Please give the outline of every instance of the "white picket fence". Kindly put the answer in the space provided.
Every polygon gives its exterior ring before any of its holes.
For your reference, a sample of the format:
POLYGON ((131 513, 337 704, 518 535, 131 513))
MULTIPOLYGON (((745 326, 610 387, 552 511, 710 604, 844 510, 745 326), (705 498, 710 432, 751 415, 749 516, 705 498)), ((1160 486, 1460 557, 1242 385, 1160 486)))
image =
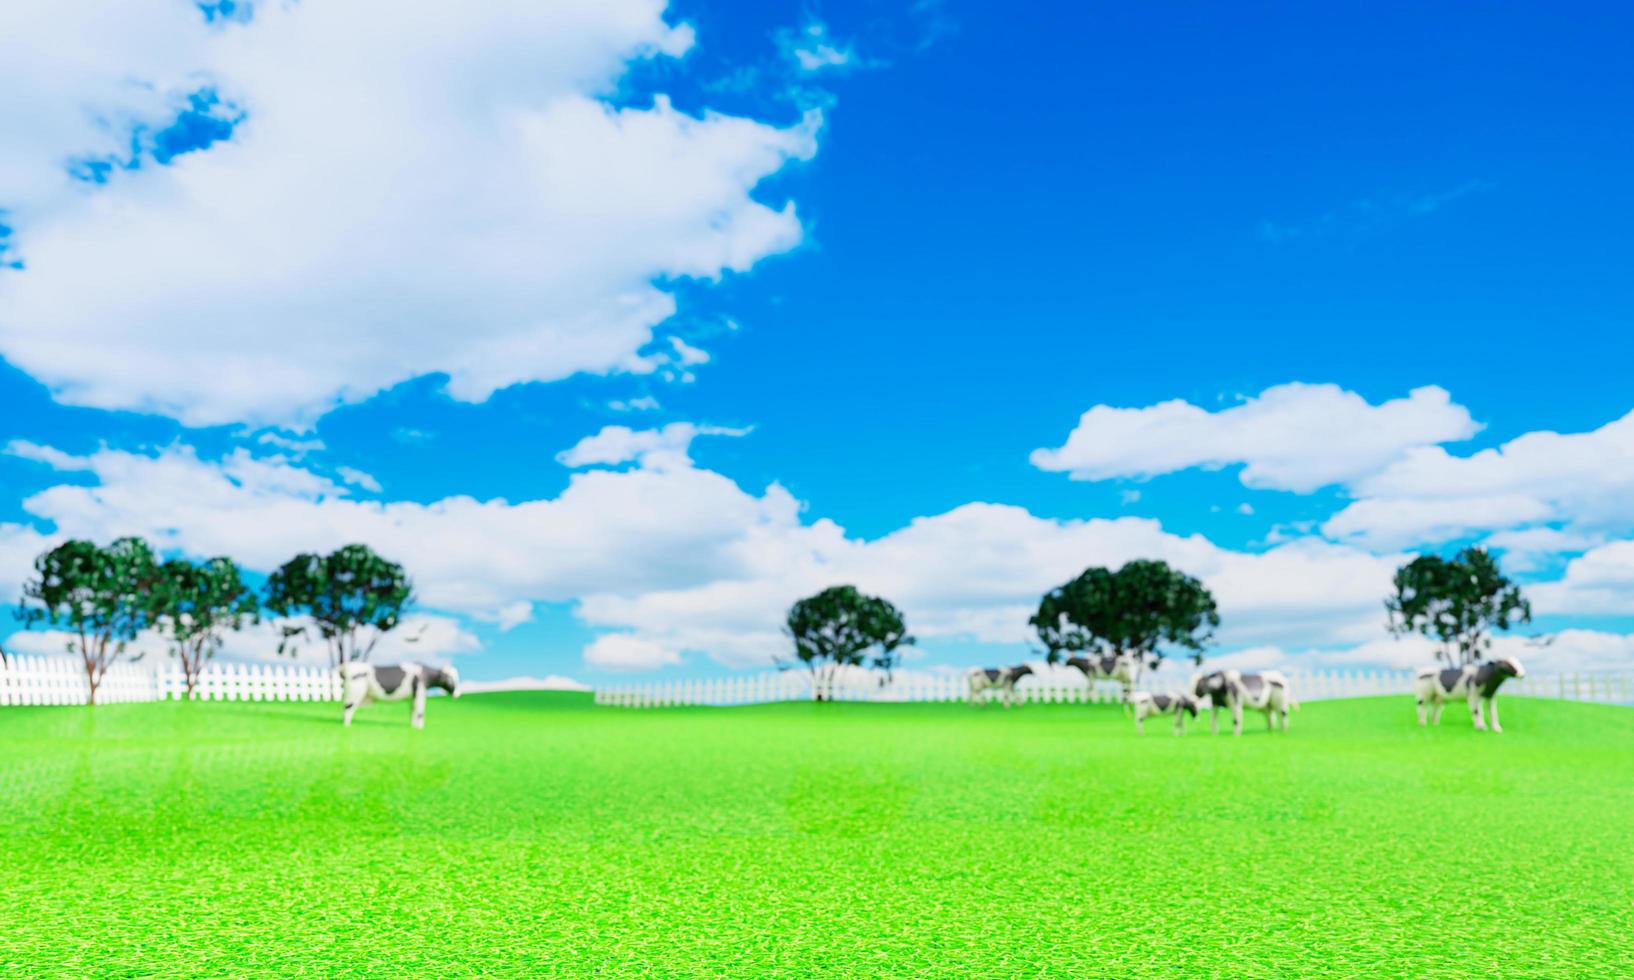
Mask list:
MULTIPOLYGON (((597 688, 594 693, 594 703, 613 707, 728 706, 815 699, 814 685, 807 674, 789 671, 701 680, 681 680, 597 688)), ((1410 670, 1284 670, 1299 701, 1410 694, 1414 672, 1410 670)), ((851 677, 821 686, 827 700, 878 702, 958 702, 970 699, 966 677, 953 674, 941 676, 920 676, 881 686, 875 678, 851 677)), ((1504 688, 1504 696, 1523 696, 1612 703, 1634 704, 1634 672, 1599 672, 1595 673, 1536 675, 1510 681, 1504 688)), ((1017 694, 1024 703, 1115 703, 1120 697, 1118 684, 1029 677, 1018 683, 1017 694)), ((1140 687, 1157 693, 1183 686, 1185 677, 1173 673, 1144 677, 1140 687)))
MULTIPOLYGON (((339 679, 329 669, 281 664, 210 664, 201 674, 193 696, 202 700, 309 701, 333 701, 341 699, 339 679)), ((0 705, 67 705, 88 703, 88 689, 81 661, 74 657, 17 656, 0 663, 0 705)), ((109 670, 98 689, 98 703, 138 702, 185 698, 185 676, 174 662, 117 664, 109 670)))

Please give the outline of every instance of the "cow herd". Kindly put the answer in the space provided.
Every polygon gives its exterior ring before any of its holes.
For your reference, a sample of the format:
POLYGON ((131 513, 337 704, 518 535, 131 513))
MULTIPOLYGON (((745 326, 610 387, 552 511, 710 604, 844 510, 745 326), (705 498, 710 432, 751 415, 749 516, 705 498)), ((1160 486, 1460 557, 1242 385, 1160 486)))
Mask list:
MULTIPOLYGON (((1210 710, 1211 731, 1217 735, 1219 709, 1230 711, 1234 735, 1242 735, 1244 710, 1264 712, 1269 730, 1287 732, 1290 711, 1299 707, 1286 676, 1274 670, 1250 673, 1228 668, 1193 675, 1185 690, 1166 693, 1135 691, 1146 661, 1138 654, 1071 657, 1066 664, 1082 672, 1088 681, 1115 681, 1122 687, 1122 701, 1133 718, 1137 733, 1144 734, 1144 721, 1153 716, 1173 715, 1175 734, 1184 734, 1186 718, 1197 718, 1204 706, 1210 710)), ((1424 667, 1415 674, 1414 693, 1420 725, 1438 724, 1445 703, 1461 699, 1467 701, 1476 730, 1502 732, 1495 697, 1505 680, 1525 677, 1525 670, 1517 659, 1505 658, 1453 668, 1424 667)), ((459 679, 456 670, 413 663, 390 666, 351 662, 340 667, 344 708, 343 723, 349 726, 356 708, 370 701, 413 701, 411 724, 418 729, 424 726, 426 695, 434 688, 459 697, 459 679)), ((973 706, 999 700, 1007 708, 1021 701, 1016 684, 1036 671, 1024 664, 1005 668, 974 668, 968 672, 969 701, 973 706)))
MULTIPOLYGON (((1089 681, 1113 680, 1121 684, 1126 713, 1132 713, 1137 733, 1144 734, 1144 722, 1152 716, 1173 715, 1175 734, 1184 734, 1186 718, 1197 718, 1202 708, 1209 708, 1212 733, 1219 734, 1218 715, 1221 708, 1230 712, 1234 735, 1242 735, 1244 710, 1264 712, 1269 730, 1287 732, 1290 712, 1298 707, 1287 677, 1272 669, 1252 674, 1230 668, 1192 675, 1186 689, 1162 694, 1134 690, 1146 662, 1140 655, 1103 655, 1070 658, 1066 664, 1081 671, 1089 681)), ((1414 693, 1420 725, 1438 724, 1445 702, 1463 699, 1468 703, 1476 730, 1501 732, 1495 696, 1506 679, 1525 677, 1524 669, 1517 659, 1506 658, 1451 668, 1424 667, 1415 674, 1414 693)), ((998 699, 1006 708, 1021 701, 1015 685, 1035 670, 1028 665, 1002 668, 974 668, 968 673, 970 703, 977 706, 998 699)))

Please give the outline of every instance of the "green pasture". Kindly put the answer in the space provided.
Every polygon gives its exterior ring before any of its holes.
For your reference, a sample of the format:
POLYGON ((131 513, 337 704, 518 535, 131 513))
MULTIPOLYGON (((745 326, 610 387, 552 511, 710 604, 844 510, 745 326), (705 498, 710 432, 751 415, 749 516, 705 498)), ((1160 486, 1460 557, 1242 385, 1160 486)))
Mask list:
POLYGON ((1480 735, 1452 708, 1440 730, 1420 731, 1408 697, 1304 704, 1286 738, 1250 721, 1245 738, 1209 737, 1205 724, 1179 740, 1157 719, 1139 739, 1116 706, 806 705, 639 711, 595 708, 581 695, 497 694, 431 702, 426 731, 410 730, 407 705, 371 705, 344 731, 335 705, 219 703, 0 709, 0 977, 177 977, 1608 977, 1634 974, 1634 709, 1508 698, 1502 736, 1480 735))

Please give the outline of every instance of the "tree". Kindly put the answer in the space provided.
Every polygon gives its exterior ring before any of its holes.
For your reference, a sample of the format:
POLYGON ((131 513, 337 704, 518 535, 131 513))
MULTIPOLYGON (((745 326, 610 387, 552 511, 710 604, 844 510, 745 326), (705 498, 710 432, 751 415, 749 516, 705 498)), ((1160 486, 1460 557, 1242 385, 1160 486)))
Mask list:
POLYGON ((787 616, 786 632, 794 642, 795 657, 811 675, 815 697, 820 701, 840 667, 867 665, 884 672, 880 684, 887 683, 900 661, 900 648, 916 643, 915 639, 907 634, 903 616, 895 606, 885 599, 866 595, 849 585, 832 587, 794 603, 787 616))
POLYGON ((183 668, 188 699, 192 699, 201 669, 222 645, 224 631, 240 629, 245 621, 258 622, 260 604, 256 595, 243 581, 238 567, 230 558, 218 557, 199 564, 180 558, 166 561, 161 567, 153 600, 154 620, 183 668))
MULTIPOLYGON (((400 623, 405 608, 413 601, 412 586, 401 565, 382 558, 365 545, 352 543, 324 556, 302 552, 270 575, 265 587, 265 607, 282 618, 307 617, 326 643, 332 667, 355 661, 366 661, 379 639, 400 623)), ((306 636, 307 626, 284 625, 279 653, 292 651, 295 638, 306 636)))
POLYGON ((1134 560, 1114 572, 1102 567, 1090 567, 1073 580, 1043 595, 1038 611, 1029 621, 1045 650, 1047 662, 1058 663, 1064 652, 1093 651, 1101 653, 1138 654, 1143 665, 1161 662, 1164 644, 1192 651, 1194 662, 1201 663, 1202 652, 1220 621, 1214 598, 1204 584, 1158 560, 1134 560))
POLYGON ((27 627, 42 624, 61 628, 75 635, 67 647, 80 655, 88 686, 88 703, 95 705, 98 690, 109 669, 126 653, 127 645, 152 623, 152 597, 160 570, 150 546, 140 538, 126 536, 103 548, 84 540, 70 540, 38 556, 34 564, 36 577, 24 584, 20 616, 27 627))
POLYGON ((1481 661, 1491 646, 1493 630, 1507 630, 1514 624, 1531 622, 1531 607, 1518 586, 1503 575, 1496 560, 1482 547, 1469 547, 1448 560, 1435 555, 1421 555, 1398 570, 1393 579, 1394 593, 1386 602, 1389 627, 1394 636, 1416 633, 1438 641, 1437 657, 1452 667, 1481 661))

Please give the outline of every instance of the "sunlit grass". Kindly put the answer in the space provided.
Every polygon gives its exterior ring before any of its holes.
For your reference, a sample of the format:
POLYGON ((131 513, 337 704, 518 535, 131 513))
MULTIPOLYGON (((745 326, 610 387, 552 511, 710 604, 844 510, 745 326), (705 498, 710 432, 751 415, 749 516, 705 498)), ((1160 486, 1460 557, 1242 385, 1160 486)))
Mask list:
POLYGON ((1477 736, 1454 710, 1440 730, 1419 731, 1408 697, 1305 704, 1286 739, 1250 723, 1245 738, 1209 737, 1205 723, 1178 740, 1156 719, 1139 740, 1116 707, 1032 706, 1009 712, 952 705, 808 705, 645 711, 591 708, 582 696, 516 694, 433 701, 426 731, 409 730, 405 705, 367 707, 349 732, 332 705, 162 704, 0 710, 1 974, 6 977, 459 976, 1065 976, 1618 976, 1634 964, 1634 709, 1508 699, 1503 736, 1477 736))

